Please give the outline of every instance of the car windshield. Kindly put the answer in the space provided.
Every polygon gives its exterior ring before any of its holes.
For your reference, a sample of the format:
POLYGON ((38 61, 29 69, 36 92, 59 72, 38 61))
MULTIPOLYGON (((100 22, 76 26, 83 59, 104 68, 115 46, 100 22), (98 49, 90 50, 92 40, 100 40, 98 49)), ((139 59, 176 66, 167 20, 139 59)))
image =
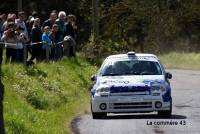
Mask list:
POLYGON ((128 60, 124 61, 118 61, 106 62, 100 71, 100 75, 103 76, 109 76, 126 75, 161 75, 162 73, 160 66, 158 62, 151 61, 133 60, 128 60))

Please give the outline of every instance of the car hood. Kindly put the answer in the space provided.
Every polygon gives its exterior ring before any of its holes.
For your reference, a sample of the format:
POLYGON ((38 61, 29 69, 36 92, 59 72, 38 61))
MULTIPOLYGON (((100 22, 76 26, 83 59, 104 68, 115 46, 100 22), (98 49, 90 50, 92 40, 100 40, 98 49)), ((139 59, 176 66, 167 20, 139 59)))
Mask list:
POLYGON ((163 83, 165 81, 165 77, 162 75, 136 75, 134 76, 106 76, 98 77, 98 81, 97 79, 99 85, 104 86, 111 87, 116 86, 114 87, 121 86, 151 86, 151 83, 163 83))

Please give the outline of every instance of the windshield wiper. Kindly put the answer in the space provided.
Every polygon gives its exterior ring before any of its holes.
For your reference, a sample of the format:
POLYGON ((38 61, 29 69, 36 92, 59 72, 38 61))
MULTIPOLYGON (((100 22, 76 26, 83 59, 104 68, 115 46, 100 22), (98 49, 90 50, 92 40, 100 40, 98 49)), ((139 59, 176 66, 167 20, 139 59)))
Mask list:
POLYGON ((140 75, 140 73, 138 72, 128 72, 124 74, 128 75, 140 75))
POLYGON ((145 72, 141 72, 140 75, 154 75, 156 74, 152 74, 154 73, 143 71, 145 72))
POLYGON ((122 74, 110 73, 108 74, 104 74, 101 76, 115 76, 122 75, 122 74))

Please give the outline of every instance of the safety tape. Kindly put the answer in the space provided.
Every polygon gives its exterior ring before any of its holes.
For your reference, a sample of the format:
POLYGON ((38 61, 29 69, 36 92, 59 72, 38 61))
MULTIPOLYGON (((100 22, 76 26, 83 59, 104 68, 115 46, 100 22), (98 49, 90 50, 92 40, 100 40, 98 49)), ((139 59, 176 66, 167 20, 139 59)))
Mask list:
MULTIPOLYGON (((8 46, 16 46, 18 44, 16 43, 10 43, 4 42, 0 42, 0 44, 4 44, 8 46)), ((45 43, 46 42, 36 42, 32 43, 24 43, 24 45, 33 45, 45 43)), ((66 41, 61 41, 57 43, 52 43, 50 44, 56 45, 64 43, 66 41)))

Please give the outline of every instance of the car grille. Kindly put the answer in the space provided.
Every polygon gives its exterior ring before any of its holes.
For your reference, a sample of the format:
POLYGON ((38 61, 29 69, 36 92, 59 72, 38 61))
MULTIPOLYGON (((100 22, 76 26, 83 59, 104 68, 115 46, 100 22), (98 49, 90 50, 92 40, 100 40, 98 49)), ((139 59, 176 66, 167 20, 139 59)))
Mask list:
POLYGON ((132 103, 110 103, 110 108, 115 109, 132 109, 147 108, 152 108, 152 102, 136 102, 132 103))
POLYGON ((111 87, 110 92, 111 96, 122 96, 137 95, 149 95, 150 93, 150 87, 146 86, 135 86, 131 87, 111 87))

